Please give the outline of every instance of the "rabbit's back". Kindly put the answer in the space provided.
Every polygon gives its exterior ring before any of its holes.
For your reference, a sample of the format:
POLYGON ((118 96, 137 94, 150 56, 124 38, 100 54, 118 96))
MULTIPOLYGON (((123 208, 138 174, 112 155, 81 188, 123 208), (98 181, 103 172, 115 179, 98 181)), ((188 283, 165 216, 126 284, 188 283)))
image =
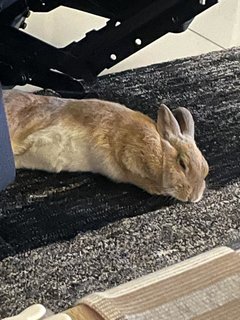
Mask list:
POLYGON ((117 103, 102 100, 92 99, 84 99, 80 100, 72 99, 66 99, 49 96, 41 96, 16 90, 5 90, 3 95, 8 122, 11 136, 23 136, 38 130, 42 129, 59 122, 63 125, 67 126, 70 125, 75 126, 75 125, 88 127, 91 128, 95 126, 99 127, 105 123, 109 123, 114 120, 118 120, 129 119, 129 114, 134 113, 133 111, 126 107, 117 103))
POLYGON ((116 180, 119 175, 120 168, 116 161, 116 157, 131 139, 135 142, 143 132, 145 127, 154 127, 153 121, 144 115, 117 103, 94 99, 79 100, 40 96, 12 90, 4 93, 4 97, 12 144, 17 168, 25 168, 38 169, 56 172, 64 170, 69 171, 88 171, 100 173, 108 176, 116 180))

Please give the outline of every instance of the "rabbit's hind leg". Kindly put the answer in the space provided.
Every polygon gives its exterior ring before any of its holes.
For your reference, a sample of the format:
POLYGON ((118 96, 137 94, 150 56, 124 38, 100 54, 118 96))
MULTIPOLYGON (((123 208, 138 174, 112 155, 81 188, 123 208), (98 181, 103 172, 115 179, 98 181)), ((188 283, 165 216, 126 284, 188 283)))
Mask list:
POLYGON ((65 163, 65 159, 62 155, 64 149, 64 145, 62 142, 62 134, 60 133, 58 128, 46 128, 30 135, 26 138, 24 142, 14 147, 16 148, 16 152, 14 156, 15 160, 15 165, 17 169, 21 168, 42 170, 52 172, 59 172, 63 170, 65 163))

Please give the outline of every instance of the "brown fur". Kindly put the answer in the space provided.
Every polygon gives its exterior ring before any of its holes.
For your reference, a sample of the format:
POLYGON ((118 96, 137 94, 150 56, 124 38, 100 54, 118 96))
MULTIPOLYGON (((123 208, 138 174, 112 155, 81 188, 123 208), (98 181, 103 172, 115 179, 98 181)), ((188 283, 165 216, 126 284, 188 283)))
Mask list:
MULTIPOLYGON (((101 173, 116 181, 132 183, 152 194, 168 194, 184 201, 198 199, 198 194, 202 193, 204 179, 208 172, 207 164, 192 138, 181 134, 178 122, 166 106, 159 108, 158 124, 144 114, 132 110, 116 103, 92 99, 88 100, 67 100, 54 97, 46 97, 33 95, 12 90, 4 93, 4 97, 12 144, 17 167, 22 167, 34 169, 41 169, 58 172, 62 170, 75 171, 89 171, 101 173), (179 157, 184 160, 187 169, 184 173, 178 162, 179 157)), ((188 112, 183 116, 191 123, 188 112)))

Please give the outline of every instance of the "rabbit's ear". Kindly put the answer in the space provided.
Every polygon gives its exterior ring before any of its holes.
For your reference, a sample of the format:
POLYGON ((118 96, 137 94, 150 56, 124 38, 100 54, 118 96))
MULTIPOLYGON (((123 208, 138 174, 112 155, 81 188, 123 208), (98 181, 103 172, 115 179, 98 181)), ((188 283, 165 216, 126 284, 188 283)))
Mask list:
POLYGON ((187 135, 194 139, 194 121, 190 111, 183 107, 180 107, 173 111, 173 113, 179 124, 181 131, 183 135, 187 135))
POLYGON ((181 136, 181 132, 180 127, 176 119, 170 110, 166 105, 162 104, 161 105, 158 111, 157 124, 157 129, 161 137, 162 136, 164 139, 168 140, 173 136, 181 136))

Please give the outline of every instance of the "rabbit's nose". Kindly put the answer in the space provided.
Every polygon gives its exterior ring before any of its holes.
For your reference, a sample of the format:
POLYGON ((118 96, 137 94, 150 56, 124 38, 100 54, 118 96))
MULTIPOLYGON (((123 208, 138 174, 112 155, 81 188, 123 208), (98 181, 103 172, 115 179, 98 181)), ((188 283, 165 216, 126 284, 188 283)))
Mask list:
POLYGON ((196 203, 200 201, 202 198, 205 188, 206 184, 204 180, 200 186, 199 188, 199 184, 196 184, 196 186, 193 191, 191 195, 189 200, 192 202, 196 203))
POLYGON ((191 202, 195 203, 199 202, 202 198, 202 193, 200 196, 191 200, 191 202))

